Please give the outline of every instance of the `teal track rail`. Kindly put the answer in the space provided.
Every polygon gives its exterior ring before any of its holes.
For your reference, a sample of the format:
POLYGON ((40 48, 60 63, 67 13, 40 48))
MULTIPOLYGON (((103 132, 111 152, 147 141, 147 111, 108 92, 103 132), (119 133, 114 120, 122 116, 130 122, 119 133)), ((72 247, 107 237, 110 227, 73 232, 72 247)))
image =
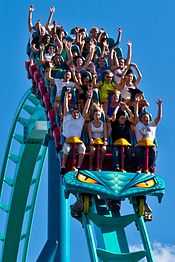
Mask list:
POLYGON ((0 239, 2 242, 2 254, 1 261, 6 262, 14 262, 18 261, 19 249, 21 247, 20 251, 20 257, 19 261, 26 261, 27 252, 30 236, 35 204, 42 170, 47 150, 43 143, 45 136, 44 132, 38 138, 36 132, 33 141, 32 139, 33 131, 37 122, 37 121, 46 122, 45 113, 38 99, 28 90, 22 99, 18 107, 13 121, 8 140, 1 172, 0 183, 0 191, 1 195, 0 200, 0 210, 6 214, 5 219, 5 229, 0 234, 0 239), (7 190, 9 196, 8 201, 3 200, 5 195, 7 190), (15 152, 14 142, 18 144, 19 150, 15 152), (8 166, 12 163, 13 168, 8 173, 8 166), (24 131, 19 131, 18 125, 22 125, 24 131), (28 116, 26 119, 26 112, 28 116))
POLYGON ((31 94, 31 90, 27 90, 27 91, 24 95, 19 104, 16 111, 13 122, 12 123, 11 127, 7 141, 8 141, 7 144, 4 156, 4 158, 1 171, 0 180, 0 192, 1 192, 3 181, 5 174, 7 164, 8 156, 10 149, 11 143, 14 136, 14 133, 16 125, 22 109, 27 100, 28 99, 29 99, 31 94))
MULTIPOLYGON (((42 126, 42 122, 46 123, 44 108, 40 105, 40 101, 28 90, 20 102, 15 115, 9 135, 3 163, 0 178, 0 212, 6 213, 5 220, 5 225, 2 233, 0 230, 0 240, 2 243, 2 249, 0 261, 7 262, 26 262, 28 248, 29 244, 36 199, 45 158, 47 152, 47 148, 43 143, 48 130, 46 125, 37 133, 36 123, 42 126), (7 190, 10 196, 8 200, 4 199, 7 190), (8 173, 8 168, 12 162, 14 167, 8 173), (13 146, 14 142, 18 144, 19 151, 13 146), (18 126, 22 126, 22 131, 18 126), (26 112, 28 117, 26 119, 26 112)), ((100 261, 107 262, 111 261, 136 262, 145 257, 148 262, 154 262, 153 256, 148 236, 143 218, 138 216, 137 213, 124 216, 116 216, 110 213, 108 215, 99 213, 94 199, 93 204, 89 213, 82 216, 82 223, 84 228, 91 261, 96 262, 100 261), (125 231, 125 227, 132 223, 136 223, 137 227, 140 233, 144 249, 136 252, 130 252, 125 231)), ((108 206, 104 205, 105 209, 108 206)))
POLYGON ((83 214, 82 219, 82 223, 85 233, 91 262, 97 262, 101 261, 106 262, 113 262, 117 261, 124 262, 136 262, 140 261, 144 258, 149 262, 154 262, 154 260, 150 243, 144 221, 142 217, 138 216, 136 212, 135 213, 122 216, 120 214, 114 215, 109 211, 105 203, 102 206, 100 203, 100 207, 103 207, 104 213, 103 215, 100 211, 99 215, 95 205, 99 206, 99 204, 92 199, 92 206, 88 214, 83 214), (135 223, 139 231, 143 246, 143 250, 132 252, 129 249, 125 228, 132 223, 135 223))

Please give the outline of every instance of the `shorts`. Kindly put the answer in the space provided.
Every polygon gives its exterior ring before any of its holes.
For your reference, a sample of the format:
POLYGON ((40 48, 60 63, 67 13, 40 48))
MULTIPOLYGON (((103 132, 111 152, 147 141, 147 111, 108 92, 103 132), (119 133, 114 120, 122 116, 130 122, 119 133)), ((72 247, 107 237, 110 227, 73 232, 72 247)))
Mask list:
MULTIPOLYGON (((78 153, 81 154, 85 154, 86 148, 84 144, 85 143, 79 143, 81 144, 77 144, 78 153)), ((65 142, 63 146, 63 153, 66 155, 68 155, 71 149, 71 144, 69 144, 65 142)))

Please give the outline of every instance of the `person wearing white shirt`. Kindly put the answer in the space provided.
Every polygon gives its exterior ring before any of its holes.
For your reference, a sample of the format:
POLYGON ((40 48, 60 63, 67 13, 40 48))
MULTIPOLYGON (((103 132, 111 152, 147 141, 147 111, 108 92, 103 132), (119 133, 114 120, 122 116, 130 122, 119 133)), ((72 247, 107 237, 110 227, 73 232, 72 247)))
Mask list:
MULTIPOLYGON (((68 140, 72 137, 77 137, 80 139, 84 123, 87 113, 88 113, 92 97, 92 92, 90 93, 86 102, 84 108, 82 115, 80 113, 78 108, 73 108, 71 112, 69 111, 68 102, 68 92, 65 93, 64 105, 64 109, 63 116, 64 114, 63 121, 63 136, 65 137, 65 141, 63 147, 62 169, 61 171, 63 175, 66 167, 66 165, 68 156, 71 149, 71 145, 68 140)), ((86 148, 82 140, 78 145, 78 162, 77 166, 78 170, 81 167, 83 160, 86 148)))
MULTIPOLYGON (((138 144, 136 147, 136 157, 138 168, 139 169, 143 169, 145 160, 145 147, 141 146, 139 146, 139 143, 145 139, 148 139, 152 141, 153 144, 156 138, 156 132, 157 126, 160 121, 162 117, 162 102, 160 99, 157 101, 158 109, 157 116, 152 122, 150 114, 146 112, 142 113, 140 117, 138 118, 140 119, 136 125, 135 130, 136 139, 138 144)), ((156 151, 155 147, 150 147, 149 154, 149 165, 150 171, 154 170, 156 154, 155 151, 156 151)))

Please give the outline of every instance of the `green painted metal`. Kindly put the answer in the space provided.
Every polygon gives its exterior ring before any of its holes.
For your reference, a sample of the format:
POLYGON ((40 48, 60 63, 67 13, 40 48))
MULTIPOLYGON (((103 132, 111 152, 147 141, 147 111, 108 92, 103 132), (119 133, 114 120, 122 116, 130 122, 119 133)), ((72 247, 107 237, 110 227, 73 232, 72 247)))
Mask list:
POLYGON ((19 156, 12 153, 10 153, 8 157, 10 160, 17 164, 18 164, 20 159, 19 156))
POLYGON ((4 244, 3 252, 2 261, 7 262, 11 261, 12 262, 17 260, 18 250, 19 244, 21 237, 23 221, 26 205, 31 183, 33 173, 35 165, 36 159, 40 150, 41 145, 37 144, 28 144, 24 146, 21 159, 18 168, 15 186, 14 191, 12 196, 11 205, 8 218, 6 234, 4 244), (30 163, 28 166, 26 162, 30 163))
POLYGON ((0 194, 1 192, 4 176, 5 176, 6 167, 8 156, 10 149, 11 144, 14 134, 14 133, 18 119, 19 116, 24 105, 29 98, 33 97, 33 96, 30 89, 28 90, 27 90, 20 102, 17 108, 12 124, 7 141, 7 144, 4 156, 4 158, 0 175, 0 194))
POLYGON ((64 187, 62 179, 62 176, 60 176, 60 169, 61 163, 56 151, 54 140, 50 139, 48 143, 48 209, 47 238, 46 242, 39 255, 36 262, 57 262, 55 261, 64 262, 70 262, 70 210, 68 207, 68 201, 64 195, 64 187))
POLYGON ((148 262, 154 262, 154 260, 151 247, 143 217, 138 216, 136 212, 132 214, 121 216, 120 214, 116 215, 112 215, 110 211, 107 212, 107 209, 103 211, 104 215, 99 213, 98 201, 95 201, 92 197, 92 205, 88 214, 82 216, 82 223, 84 228, 88 246, 91 262, 101 261, 104 262, 113 262, 117 261, 122 262, 137 262, 144 258, 146 258, 148 262), (140 233, 142 242, 144 247, 144 250, 134 252, 130 252, 126 235, 125 231, 125 227, 132 223, 136 223, 138 229, 140 233))
POLYGON ((33 194, 32 198, 31 205, 27 207, 25 211, 26 211, 30 210, 29 220, 28 222, 26 234, 26 240, 24 244, 22 255, 22 262, 24 262, 26 261, 28 246, 30 235, 32 223, 33 215, 34 212, 36 199, 39 185, 42 172, 44 164, 46 154, 47 150, 48 149, 44 146, 42 146, 41 150, 40 148, 41 153, 40 151, 41 156, 39 170, 38 168, 38 173, 36 177, 35 188, 34 186, 33 194), (28 207, 28 210, 27 209, 28 207))
POLYGON ((23 110, 24 110, 30 114, 32 115, 35 111, 35 107, 28 105, 24 105, 23 110))
MULTIPOLYGON (((20 243, 20 241, 24 240, 24 244, 22 252, 22 262, 26 261, 29 240, 36 198, 46 152, 46 148, 42 144, 42 135, 44 136, 44 131, 40 137, 37 137, 37 132, 32 132, 35 122, 44 118, 44 112, 39 104, 39 100, 28 90, 19 105, 10 131, 0 178, 0 194, 3 188, 3 184, 6 184, 13 188, 10 203, 0 203, 0 209, 1 209, 8 214, 6 229, 5 235, 0 234, 0 241, 3 241, 3 245, 2 262, 16 262, 20 243), (14 178, 6 177, 6 168, 8 164, 8 161, 13 161, 16 165, 14 178), (18 155, 12 152, 11 147, 14 138, 20 145, 20 151, 18 155), (22 232, 23 223, 25 214, 30 211, 26 232, 22 232), (18 122, 22 124, 24 128, 24 136, 15 132, 16 125, 18 122), (28 195, 30 191, 31 185, 35 185, 34 186, 31 204, 27 204, 28 195), (34 179, 33 175, 36 163, 39 164, 38 173, 34 179), (21 115, 22 110, 27 112, 30 116, 28 120, 21 115), (28 99, 32 102, 34 106, 28 105, 27 103, 28 99)), ((145 257, 146 257, 148 262, 154 262, 152 251, 145 225, 142 217, 139 217, 135 214, 124 216, 101 215, 91 212, 87 215, 83 215, 82 221, 85 231, 91 261, 96 262, 100 261, 107 262, 117 261, 126 262, 135 262, 145 257), (128 244, 124 228, 135 220, 141 235, 144 248, 144 251, 129 252, 128 244), (96 243, 93 235, 93 231, 92 222, 99 228, 98 233, 103 241, 103 248, 96 248, 96 243)), ((50 261, 54 261, 58 247, 56 246, 53 253, 53 256, 50 261)))
POLYGON ((24 142, 23 136, 18 134, 16 134, 13 136, 16 141, 21 144, 25 143, 24 142))
POLYGON ((0 204, 0 209, 1 209, 7 213, 8 213, 10 208, 9 207, 8 205, 1 203, 0 204))
POLYGON ((26 261, 27 251, 29 240, 31 227, 37 193, 46 152, 46 147, 42 145, 45 135, 44 131, 36 140, 36 133, 34 143, 24 143, 24 138, 23 134, 16 134, 16 128, 18 121, 24 126, 28 133, 32 139, 32 129, 36 121, 41 121, 45 120, 45 113, 43 109, 40 105, 38 99, 28 90, 19 105, 9 134, 9 137, 5 153, 4 160, 1 172, 0 183, 0 194, 2 191, 5 184, 13 188, 11 195, 10 203, 1 203, 0 208, 8 214, 6 222, 6 229, 4 235, 0 234, 0 239, 3 243, 2 257, 1 260, 5 262, 16 262, 17 260, 18 252, 20 241, 24 241, 22 253, 22 262, 26 261), (15 164, 14 169, 14 174, 12 178, 5 174, 10 160, 15 164), (26 213, 30 212, 26 229, 26 232, 22 232, 23 221, 26 213), (13 143, 13 139, 19 143, 20 147, 19 153, 15 155, 15 151, 12 145, 13 143), (30 204, 26 204, 31 187, 33 185, 31 200, 30 204), (23 119, 23 110, 27 111, 30 114, 28 119, 23 119), (33 179, 33 175, 36 163, 37 163, 37 174, 33 179), (28 101, 32 102, 34 106, 27 105, 28 101))
POLYGON ((15 180, 9 177, 5 177, 3 182, 12 187, 14 186, 15 182, 15 180))
MULTIPOLYGON (((129 249, 124 228, 126 226, 134 221, 134 217, 133 215, 123 216, 124 217, 116 216, 112 216, 111 212, 110 211, 108 215, 100 215, 95 213, 91 213, 88 215, 89 219, 101 230, 95 230, 96 234, 97 241, 97 245, 100 246, 110 254, 115 254, 128 253, 129 249)), ((97 252, 97 253, 99 257, 99 252, 97 252)))
POLYGON ((3 241, 5 240, 5 236, 2 234, 0 234, 0 241, 4 242, 3 241))
POLYGON ((107 231, 111 231, 116 230, 116 228, 126 227, 128 225, 134 221, 135 221, 135 215, 133 214, 122 216, 116 217, 108 216, 104 216, 93 213, 88 214, 89 217, 92 221, 94 223, 99 227, 103 228, 107 231))
POLYGON ((33 95, 28 98, 34 105, 38 105, 39 104, 39 100, 37 99, 35 95, 33 95))
POLYGON ((98 258, 96 250, 95 240, 93 234, 92 230, 92 226, 89 218, 87 217, 89 216, 83 215, 82 220, 83 225, 84 227, 87 243, 90 257, 91 261, 92 262, 98 262, 98 258))
POLYGON ((141 259, 145 257, 146 253, 145 251, 140 251, 128 253, 118 254, 112 253, 101 249, 97 249, 97 253, 99 258, 102 259, 103 262, 117 262, 115 261, 124 262, 137 262, 141 259))
POLYGON ((148 262, 153 262, 155 261, 154 258, 151 246, 148 235, 145 224, 143 217, 139 216, 136 216, 136 222, 141 235, 143 245, 146 252, 146 257, 148 262))

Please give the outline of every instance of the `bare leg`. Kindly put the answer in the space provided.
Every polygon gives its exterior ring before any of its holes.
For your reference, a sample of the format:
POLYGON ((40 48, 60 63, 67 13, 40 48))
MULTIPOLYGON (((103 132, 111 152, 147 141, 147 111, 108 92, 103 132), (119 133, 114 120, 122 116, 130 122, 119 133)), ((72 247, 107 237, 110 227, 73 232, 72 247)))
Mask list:
POLYGON ((63 151, 62 164, 62 168, 65 168, 66 166, 66 164, 68 157, 71 147, 70 144, 69 144, 65 142, 63 146, 63 151))
POLYGON ((92 170, 93 168, 93 160, 95 151, 95 147, 91 146, 90 148, 90 152, 89 163, 89 169, 92 170))
POLYGON ((101 154, 99 160, 99 167, 102 171, 102 166, 104 157, 106 150, 106 146, 102 146, 101 151, 100 149, 101 153, 100 151, 101 154))
POLYGON ((106 119, 107 117, 108 103, 106 102, 103 103, 103 108, 105 115, 106 119))
POLYGON ((81 143, 80 145, 79 143, 78 150, 78 161, 77 168, 81 168, 81 167, 84 157, 86 149, 85 145, 83 144, 85 143, 81 143))
POLYGON ((84 158, 84 154, 79 154, 78 157, 78 163, 77 168, 81 168, 82 163, 84 158))
POLYGON ((65 168, 66 166, 66 164, 68 156, 69 155, 63 154, 62 161, 62 168, 65 168))

